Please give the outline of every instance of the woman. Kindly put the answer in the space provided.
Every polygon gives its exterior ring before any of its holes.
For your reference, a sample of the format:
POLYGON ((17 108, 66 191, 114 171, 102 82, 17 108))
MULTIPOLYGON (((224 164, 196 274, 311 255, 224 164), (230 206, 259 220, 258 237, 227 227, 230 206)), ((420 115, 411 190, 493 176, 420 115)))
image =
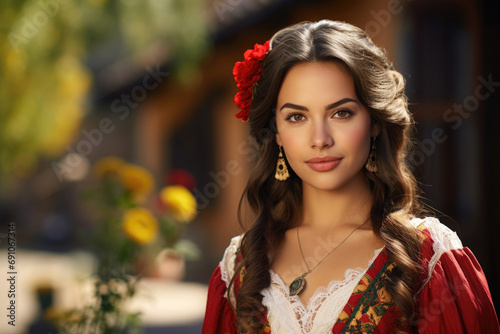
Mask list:
POLYGON ((300 24, 279 31, 271 40, 245 53, 245 61, 235 64, 234 74, 240 90, 234 99, 241 111, 237 116, 249 121, 251 134, 259 145, 258 159, 243 195, 256 214, 256 218, 244 235, 233 238, 210 282, 203 333, 387 333, 391 332, 432 333, 499 333, 499 326, 484 274, 471 251, 463 247, 456 234, 432 217, 419 218, 424 212, 418 200, 416 182, 408 167, 409 135, 413 121, 408 111, 402 76, 393 69, 386 56, 363 31, 348 24, 323 20, 319 22, 300 24))

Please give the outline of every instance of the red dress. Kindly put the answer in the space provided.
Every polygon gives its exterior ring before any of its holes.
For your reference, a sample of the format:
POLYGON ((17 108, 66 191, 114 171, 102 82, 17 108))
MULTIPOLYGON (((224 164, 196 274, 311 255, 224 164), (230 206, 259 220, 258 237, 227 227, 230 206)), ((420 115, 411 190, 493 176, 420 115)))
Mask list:
MULTIPOLYGON (((500 328, 484 273, 470 249, 462 247, 458 238, 449 237, 450 230, 433 218, 425 221, 417 219, 416 227, 421 231, 423 238, 421 249, 421 262, 425 269, 421 274, 422 285, 415 293, 415 313, 412 318, 413 326, 403 329, 409 333, 451 333, 455 334, 466 333, 500 333, 500 328)), ((330 333, 388 333, 394 328, 399 312, 385 289, 385 276, 396 267, 389 259, 384 250, 375 259, 359 281, 337 319, 330 333)), ((209 287, 206 313, 202 333, 207 334, 215 333, 222 334, 237 333, 235 315, 229 304, 226 285, 227 277, 223 277, 220 264, 212 275, 209 287)), ((270 333, 273 326, 264 314, 263 320, 266 324, 263 333, 270 333)), ((241 279, 236 277, 235 292, 237 294, 241 279)), ((240 259, 239 253, 235 261, 240 259)))

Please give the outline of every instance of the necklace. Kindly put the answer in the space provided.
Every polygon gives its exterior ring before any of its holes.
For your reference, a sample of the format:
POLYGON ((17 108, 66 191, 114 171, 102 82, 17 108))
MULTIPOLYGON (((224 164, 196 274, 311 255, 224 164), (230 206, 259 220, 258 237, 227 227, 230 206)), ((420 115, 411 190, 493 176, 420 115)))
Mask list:
POLYGON ((297 228, 297 237, 301 254, 304 262, 308 270, 303 274, 295 279, 289 286, 289 295, 292 296, 298 295, 302 291, 306 284, 305 277, 309 274, 313 272, 321 263, 339 247, 358 229, 363 226, 368 222, 368 218, 363 224, 357 227, 340 243, 333 249, 311 269, 309 267, 305 259, 302 249, 299 236, 299 228, 297 228))

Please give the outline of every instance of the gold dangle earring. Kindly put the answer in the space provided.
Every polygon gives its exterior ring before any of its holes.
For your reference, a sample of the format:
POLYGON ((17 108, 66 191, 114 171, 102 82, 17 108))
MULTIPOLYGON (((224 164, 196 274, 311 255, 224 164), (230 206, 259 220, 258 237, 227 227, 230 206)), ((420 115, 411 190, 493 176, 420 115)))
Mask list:
POLYGON ((377 137, 373 137, 373 139, 370 153, 367 161, 365 165, 365 168, 369 171, 373 173, 377 172, 378 170, 376 162, 376 156, 377 158, 376 151, 376 146, 375 142, 377 137))
POLYGON ((275 178, 280 181, 284 181, 288 179, 290 176, 285 160, 282 153, 282 148, 281 146, 279 147, 280 151, 279 156, 277 161, 277 165, 276 169, 275 178))

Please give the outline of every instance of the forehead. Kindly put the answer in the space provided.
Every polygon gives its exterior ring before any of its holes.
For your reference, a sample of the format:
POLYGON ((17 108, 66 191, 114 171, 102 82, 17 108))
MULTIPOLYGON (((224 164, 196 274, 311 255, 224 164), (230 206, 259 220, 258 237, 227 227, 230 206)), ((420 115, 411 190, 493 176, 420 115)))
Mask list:
POLYGON ((278 97, 278 103, 287 103, 291 99, 299 104, 300 100, 322 102, 326 100, 333 102, 334 99, 339 99, 347 97, 356 99, 354 83, 352 76, 345 66, 337 62, 308 62, 296 64, 289 70, 284 79, 278 97))

